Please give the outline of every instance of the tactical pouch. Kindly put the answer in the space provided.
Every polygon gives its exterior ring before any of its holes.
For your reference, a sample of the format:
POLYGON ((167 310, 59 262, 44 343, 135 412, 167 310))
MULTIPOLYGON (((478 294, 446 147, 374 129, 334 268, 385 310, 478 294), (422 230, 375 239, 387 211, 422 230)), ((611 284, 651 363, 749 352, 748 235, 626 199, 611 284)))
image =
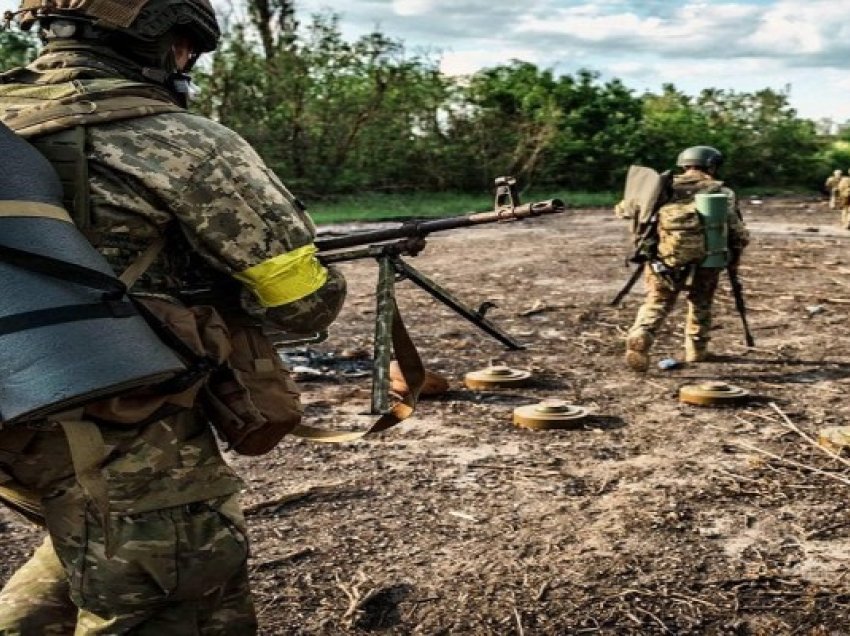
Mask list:
POLYGON ((123 425, 136 425, 149 420, 166 416, 178 410, 192 408, 202 387, 212 371, 223 365, 231 354, 230 338, 226 325, 214 308, 208 306, 186 307, 174 301, 151 297, 135 298, 140 311, 163 342, 183 360, 186 369, 171 379, 107 399, 88 404, 84 407, 84 416, 100 421, 123 425))
POLYGON ((228 448, 244 455, 260 455, 269 451, 300 422, 303 411, 296 386, 261 327, 240 325, 236 321, 228 325, 211 305, 186 307, 174 301, 148 297, 137 299, 149 322, 167 345, 185 360, 187 371, 166 382, 87 405, 83 413, 87 417, 115 424, 134 425, 184 409, 191 408, 199 401, 207 417, 228 448))
POLYGON ((674 269, 701 262, 706 257, 705 238, 705 231, 702 220, 692 201, 665 204, 659 211, 658 236, 658 256, 667 267, 674 269))
POLYGON ((218 433, 228 443, 229 448, 241 454, 252 456, 267 453, 288 433, 300 423, 303 412, 297 387, 281 361, 271 342, 259 326, 234 324, 229 325, 232 350, 226 364, 216 370, 206 384, 201 401, 207 415, 218 433))

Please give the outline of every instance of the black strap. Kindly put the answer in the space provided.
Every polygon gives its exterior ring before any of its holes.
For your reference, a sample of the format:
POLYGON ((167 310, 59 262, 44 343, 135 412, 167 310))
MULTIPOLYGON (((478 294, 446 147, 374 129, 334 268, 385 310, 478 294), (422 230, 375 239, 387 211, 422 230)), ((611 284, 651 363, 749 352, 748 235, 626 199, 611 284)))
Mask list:
POLYGON ((164 381, 152 387, 151 391, 162 394, 172 394, 181 393, 220 367, 219 363, 211 357, 198 354, 177 335, 144 304, 143 299, 138 298, 131 296, 139 314, 144 318, 160 339, 182 359, 186 366, 185 370, 174 377, 164 381))
POLYGON ((71 305, 55 308, 36 310, 8 316, 0 318, 0 336, 31 329, 65 323, 102 318, 122 318, 137 315, 137 311, 132 303, 128 302, 104 301, 95 303, 71 305))
POLYGON ((104 292, 108 299, 118 299, 126 294, 126 287, 117 277, 86 267, 51 257, 0 244, 0 261, 37 273, 80 285, 104 292))

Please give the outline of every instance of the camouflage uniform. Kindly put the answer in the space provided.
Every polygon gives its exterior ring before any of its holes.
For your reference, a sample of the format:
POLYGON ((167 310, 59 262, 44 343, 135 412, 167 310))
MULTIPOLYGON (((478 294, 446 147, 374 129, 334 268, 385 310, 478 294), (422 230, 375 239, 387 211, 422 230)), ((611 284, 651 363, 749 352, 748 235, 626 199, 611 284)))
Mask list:
MULTIPOLYGON (((685 356, 687 361, 695 362, 706 359, 711 327, 711 306, 722 269, 716 268, 690 268, 693 272, 678 272, 673 278, 656 273, 651 267, 647 267, 644 279, 646 290, 646 297, 627 336, 627 350, 626 361, 634 370, 645 370, 648 364, 647 354, 655 339, 657 332, 674 306, 680 291, 685 291, 688 304, 685 332, 685 356)), ((724 187, 719 190, 730 197, 730 208, 728 218, 729 247, 736 262, 748 241, 748 234, 741 217, 733 191, 724 187)), ((708 174, 696 169, 692 169, 684 174, 674 177, 673 189, 686 188, 699 190, 703 182, 707 186, 718 183, 708 174)))
POLYGON ((831 176, 827 178, 824 185, 829 194, 829 209, 833 210, 838 209, 837 194, 838 196, 838 186, 842 176, 841 170, 835 170, 831 176))
MULTIPOLYGON (((0 634, 248 634, 256 632, 256 621, 248 587, 246 529, 235 495, 244 485, 223 460, 208 422, 197 409, 133 427, 96 426, 109 452, 101 467, 109 503, 108 524, 99 518, 76 472, 68 440, 60 427, 49 424, 0 431, 0 498, 25 503, 16 507, 46 526, 50 538, 0 591, 0 634)), ((219 124, 182 111, 88 126, 85 133, 91 196, 89 238, 119 272, 159 235, 168 237, 165 250, 137 288, 158 293, 199 290, 207 300, 232 311, 242 297, 247 309, 276 328, 303 333, 325 328, 338 313, 345 293, 344 279, 334 270, 324 271, 309 251, 316 230, 301 206, 240 136, 219 124), (313 278, 294 298, 275 259, 295 253, 313 278), (276 305, 273 300, 289 293, 287 302, 276 305), (277 266, 268 277, 267 263, 277 266)), ((4 83, 55 85, 69 81, 83 90, 87 82, 110 73, 102 58, 90 59, 85 51, 52 51, 50 45, 29 69, 6 74, 4 83)))
POLYGON ((850 229, 850 175, 841 177, 835 189, 836 195, 836 204, 841 213, 840 223, 842 228, 850 229))

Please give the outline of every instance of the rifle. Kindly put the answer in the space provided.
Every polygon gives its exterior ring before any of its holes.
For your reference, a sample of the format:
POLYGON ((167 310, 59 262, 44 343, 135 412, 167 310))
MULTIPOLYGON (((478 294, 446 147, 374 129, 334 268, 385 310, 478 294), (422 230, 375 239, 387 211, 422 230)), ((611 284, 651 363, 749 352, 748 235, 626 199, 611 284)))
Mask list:
POLYGON ((319 260, 325 264, 372 258, 378 261, 379 273, 376 289, 377 310, 372 378, 371 413, 387 413, 389 408, 389 366, 393 348, 404 378, 422 376, 422 368, 415 347, 406 332, 395 301, 395 283, 404 280, 410 281, 468 321, 512 350, 525 347, 485 317, 486 311, 496 305, 488 301, 482 303, 476 311, 466 305, 445 289, 403 260, 403 256, 415 256, 426 246, 425 238, 432 233, 484 224, 508 222, 565 212, 565 204, 559 199, 520 204, 516 181, 511 177, 500 177, 495 180, 496 188, 494 210, 432 220, 416 220, 403 223, 397 227, 316 239, 315 244, 319 251, 319 260))
POLYGON ((625 261, 638 265, 625 284, 610 303, 610 306, 618 306, 622 300, 631 290, 640 278, 648 262, 652 262, 657 257, 657 233, 658 217, 660 209, 668 200, 670 187, 673 181, 673 175, 671 169, 660 174, 660 192, 654 203, 651 211, 635 243, 635 252, 625 261))
POLYGON ((755 342, 749 327, 747 318, 745 301, 741 282, 737 274, 737 267, 729 265, 726 269, 735 303, 736 309, 741 319, 747 347, 755 347, 755 342))

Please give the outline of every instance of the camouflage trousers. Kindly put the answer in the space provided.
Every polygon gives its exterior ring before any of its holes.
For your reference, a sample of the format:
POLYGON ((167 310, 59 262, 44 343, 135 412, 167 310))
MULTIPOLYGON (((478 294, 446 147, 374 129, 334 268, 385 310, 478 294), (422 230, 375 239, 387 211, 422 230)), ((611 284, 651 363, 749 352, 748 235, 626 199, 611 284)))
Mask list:
POLYGON ((83 636, 129 634, 159 636, 248 635, 257 633, 256 620, 248 586, 246 530, 235 492, 240 482, 219 456, 212 433, 173 420, 154 423, 138 432, 103 433, 110 453, 103 467, 110 505, 106 523, 85 481, 76 474, 63 431, 0 431, 0 479, 4 500, 47 527, 49 536, 0 592, 0 635, 66 635, 83 636))
POLYGON ((842 228, 846 229, 850 229, 850 206, 846 206, 841 208, 841 215, 840 224, 842 228))
MULTIPOLYGON (((686 340, 697 343, 699 348, 704 349, 710 339, 712 302, 718 283, 721 270, 716 268, 697 268, 683 289, 687 299, 688 307, 685 329, 686 340)), ((646 268, 644 279, 646 298, 639 310, 635 321, 629 332, 629 337, 640 334, 647 334, 652 341, 668 315, 674 307, 680 291, 673 289, 659 276, 649 268, 646 268)))
MULTIPOLYGON (((49 537, 11 578, 0 593, 0 634, 11 636, 45 635, 68 636, 128 634, 162 636, 230 635, 256 634, 256 626, 248 585, 247 569, 243 566, 220 588, 210 591, 210 583, 221 578, 215 566, 228 564, 221 554, 211 559, 204 549, 213 554, 217 547, 211 543, 182 551, 184 563, 174 565, 175 558, 165 552, 170 548, 180 555, 182 549, 163 534, 159 539, 156 555, 148 553, 144 560, 151 564, 162 563, 160 570, 171 570, 174 582, 180 581, 180 589, 172 588, 166 601, 163 589, 157 590, 158 602, 145 604, 144 598, 151 600, 151 586, 161 584, 152 577, 162 577, 163 572, 149 572, 151 582, 136 581, 134 586, 124 585, 98 593, 96 601, 80 608, 72 599, 71 584, 49 537)), ((96 572, 101 581, 118 577, 127 571, 128 565, 114 559, 89 559, 88 568, 96 572)), ((205 533, 195 513, 174 525, 183 527, 176 534, 188 536, 205 533)), ((167 517, 181 516, 169 510, 167 517)), ((146 550, 145 545, 138 545, 139 552, 146 550)))

